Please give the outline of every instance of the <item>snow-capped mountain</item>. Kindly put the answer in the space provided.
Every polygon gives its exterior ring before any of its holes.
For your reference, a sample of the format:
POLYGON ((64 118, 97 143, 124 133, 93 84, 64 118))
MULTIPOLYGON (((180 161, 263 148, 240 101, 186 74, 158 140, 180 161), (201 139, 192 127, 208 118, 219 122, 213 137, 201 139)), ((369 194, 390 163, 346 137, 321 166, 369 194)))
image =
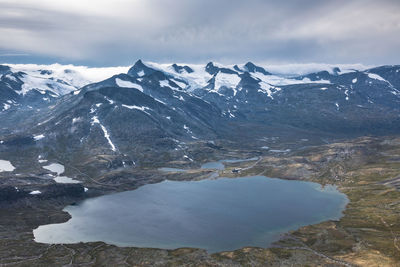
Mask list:
POLYGON ((139 60, 130 68, 106 70, 99 74, 71 71, 49 71, 51 67, 21 71, 5 65, 0 68, 1 81, 0 96, 10 108, 0 112, 1 125, 0 130, 1 149, 13 149, 17 146, 34 148, 40 153, 49 153, 62 156, 67 161, 90 164, 94 158, 107 156, 114 166, 120 167, 126 164, 148 164, 167 157, 175 159, 190 160, 186 144, 212 140, 225 140, 232 142, 250 143, 254 140, 279 135, 303 136, 307 138, 314 135, 334 137, 398 133, 400 128, 400 66, 388 66, 354 69, 354 66, 326 66, 315 72, 307 73, 304 69, 296 73, 277 74, 266 66, 260 66, 250 62, 238 65, 223 65, 211 62, 205 65, 187 64, 158 64, 139 60), (99 79, 104 73, 108 74, 105 79, 99 79))
POLYGON ((117 73, 126 71, 126 67, 104 68, 90 68, 78 66, 53 64, 53 65, 17 64, 11 64, 7 65, 0 65, 0 111, 5 111, 15 106, 24 106, 30 108, 35 107, 39 104, 43 104, 51 102, 51 100, 76 90, 88 84, 103 80, 117 73))

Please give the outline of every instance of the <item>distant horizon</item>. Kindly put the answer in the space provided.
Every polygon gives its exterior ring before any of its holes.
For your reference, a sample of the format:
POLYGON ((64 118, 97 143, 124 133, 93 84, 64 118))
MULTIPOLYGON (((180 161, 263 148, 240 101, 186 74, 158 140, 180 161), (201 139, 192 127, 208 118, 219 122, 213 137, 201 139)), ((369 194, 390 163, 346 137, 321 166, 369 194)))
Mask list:
POLYGON ((186 62, 157 62, 140 59, 132 60, 132 63, 127 65, 111 66, 94 66, 56 63, 47 64, 25 63, 18 63, 0 62, 0 65, 7 65, 19 69, 27 69, 34 70, 39 68, 46 67, 54 70, 71 68, 81 72, 87 70, 94 72, 97 70, 105 70, 110 73, 121 71, 120 73, 126 73, 129 68, 133 66, 136 62, 140 60, 144 63, 154 67, 161 66, 169 66, 173 64, 195 66, 205 66, 210 62, 215 64, 233 68, 234 65, 242 66, 249 62, 262 67, 273 74, 280 75, 302 75, 314 72, 327 70, 330 71, 337 67, 343 71, 356 70, 361 71, 380 66, 389 66, 392 64, 380 65, 365 65, 360 63, 346 64, 336 63, 338 64, 308 62, 310 63, 286 63, 276 64, 265 62, 249 61, 245 61, 233 63, 222 63, 218 61, 206 61, 201 63, 195 62, 196 63, 186 62))

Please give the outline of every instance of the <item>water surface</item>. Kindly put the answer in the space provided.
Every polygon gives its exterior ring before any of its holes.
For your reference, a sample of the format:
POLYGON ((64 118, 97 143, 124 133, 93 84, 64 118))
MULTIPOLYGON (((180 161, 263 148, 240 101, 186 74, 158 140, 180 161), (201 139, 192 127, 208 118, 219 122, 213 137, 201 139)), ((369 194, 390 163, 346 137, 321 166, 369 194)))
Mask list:
POLYGON ((64 209, 73 216, 67 223, 40 226, 34 230, 35 241, 46 243, 70 243, 96 241, 101 241, 121 246, 150 247, 170 249, 181 247, 194 247, 203 248, 211 252, 232 250, 247 246, 266 247, 278 239, 280 235, 290 230, 294 230, 302 226, 317 223, 331 219, 339 219, 347 202, 347 197, 331 186, 323 188, 315 183, 266 178, 262 176, 246 177, 245 178, 208 180, 185 182, 168 181, 144 186, 136 190, 114 194, 86 200, 75 206, 69 206, 64 209))
POLYGON ((243 162, 254 161, 260 159, 257 157, 252 157, 254 158, 242 159, 226 159, 214 162, 209 162, 202 165, 201 168, 204 169, 223 170, 225 169, 225 167, 224 163, 238 163, 243 162))

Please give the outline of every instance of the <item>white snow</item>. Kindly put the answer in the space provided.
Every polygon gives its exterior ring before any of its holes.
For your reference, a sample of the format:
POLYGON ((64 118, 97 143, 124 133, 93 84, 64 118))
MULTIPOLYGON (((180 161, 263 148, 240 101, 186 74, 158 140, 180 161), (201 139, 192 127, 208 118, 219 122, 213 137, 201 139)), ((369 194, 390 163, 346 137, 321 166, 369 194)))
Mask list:
POLYGON ((166 103, 156 98, 154 98, 154 100, 162 104, 167 105, 166 103))
POLYGON ((33 137, 35 141, 38 141, 44 138, 46 136, 42 134, 39 135, 37 135, 33 137))
POLYGON ((183 126, 183 128, 188 132, 186 133, 192 134, 193 134, 193 133, 190 128, 186 125, 183 126))
POLYGON ((81 117, 77 117, 72 119, 72 124, 74 124, 82 120, 82 118, 81 117))
POLYGON ((58 79, 53 80, 35 75, 25 75, 25 73, 21 79, 24 82, 21 87, 21 91, 16 91, 16 93, 24 95, 30 91, 35 90, 42 94, 44 94, 48 91, 53 93, 57 96, 64 95, 76 90, 77 88, 71 85, 55 81, 58 79))
POLYGON ((193 159, 186 155, 182 156, 192 162, 195 161, 193 159))
POLYGON ((137 73, 139 77, 141 77, 145 75, 144 71, 142 70, 137 73))
POLYGON ((231 118, 235 118, 235 116, 229 109, 228 111, 229 117, 231 118))
POLYGON ((161 80, 163 81, 159 81, 160 87, 168 87, 172 89, 173 89, 170 85, 168 80, 161 80))
POLYGON ((2 111, 8 110, 11 106, 8 104, 4 103, 3 106, 3 110, 2 111))
POLYGON ((28 194, 33 195, 41 194, 41 191, 37 190, 33 190, 35 191, 32 191, 28 194))
POLYGON ((9 74, 5 75, 4 77, 12 81, 17 82, 19 81, 13 76, 9 74))
POLYGON ((54 177, 53 179, 56 183, 67 184, 75 184, 80 183, 82 182, 73 179, 69 177, 63 176, 56 176, 58 177, 54 177))
POLYGON ((217 90, 224 86, 230 88, 232 88, 234 91, 234 96, 237 93, 236 88, 240 81, 241 80, 239 76, 235 74, 228 74, 219 72, 215 77, 215 90, 217 90))
POLYGON ((120 73, 125 73, 129 70, 130 66, 114 67, 105 67, 99 68, 83 66, 68 65, 54 64, 48 65, 26 64, 4 64, 10 66, 12 71, 15 72, 21 71, 27 73, 28 75, 42 78, 47 79, 53 78, 55 80, 60 79, 66 82, 72 86, 76 88, 80 88, 88 84, 101 81, 120 73), (47 70, 51 71, 51 74, 40 74, 40 70, 47 70))
POLYGON ((385 79, 378 75, 373 73, 369 73, 367 74, 369 78, 379 80, 384 82, 389 83, 389 82, 385 80, 385 79))
POLYGON ((85 187, 84 188, 84 192, 87 192, 89 189, 85 187))
POLYGON ((116 148, 112 141, 108 132, 106 128, 100 122, 97 116, 93 116, 95 117, 92 117, 92 121, 91 123, 92 125, 97 124, 99 124, 103 132, 104 136, 108 142, 112 150, 112 151, 116 151, 116 148))
POLYGON ((352 81, 353 85, 355 83, 357 83, 357 78, 354 78, 352 81))
POLYGON ((114 104, 114 101, 105 96, 105 99, 110 103, 108 104, 112 104, 110 105, 114 104))
POLYGON ((134 109, 142 111, 149 115, 151 115, 147 112, 145 111, 148 110, 152 110, 151 108, 144 106, 128 105, 122 104, 123 107, 130 109, 134 109))
POLYGON ((271 86, 281 86, 297 84, 320 83, 318 84, 330 84, 331 82, 326 80, 322 80, 312 81, 310 79, 306 78, 302 79, 304 80, 299 80, 283 77, 285 76, 269 75, 265 75, 261 73, 257 72, 255 73, 251 73, 252 76, 260 80, 260 86, 264 86, 262 85, 265 84, 271 86))
POLYGON ((374 66, 368 66, 360 64, 329 64, 317 63, 281 64, 255 63, 257 65, 266 69, 267 71, 276 75, 292 76, 305 75, 311 73, 323 71, 327 71, 331 74, 334 74, 333 70, 335 67, 339 67, 341 71, 340 74, 348 73, 356 70, 363 71, 374 66))
POLYGON ((273 98, 272 94, 274 93, 273 90, 274 89, 276 88, 267 83, 263 81, 262 81, 260 82, 259 83, 261 89, 257 90, 259 91, 257 92, 266 93, 272 100, 273 98))
MULTIPOLYGON (((203 64, 190 64, 189 67, 195 71, 191 73, 188 73, 185 71, 179 74, 175 72, 171 64, 160 64, 152 62, 145 62, 146 65, 150 67, 164 72, 172 76, 178 77, 182 80, 186 81, 189 84, 188 89, 189 91, 206 86, 208 82, 212 77, 208 72, 206 72, 203 64)), ((183 65, 188 65, 187 63, 183 65)))
POLYGON ((11 172, 15 170, 15 168, 11 163, 10 161, 4 160, 0 160, 0 172, 11 172))
POLYGON ((348 90, 347 88, 345 91, 346 98, 345 96, 346 101, 350 100, 349 99, 349 95, 348 90))
POLYGON ((132 88, 137 89, 142 92, 143 92, 143 88, 142 86, 135 83, 133 83, 129 81, 125 81, 118 78, 115 79, 117 85, 120 87, 128 88, 132 88))
POLYGON ((58 173, 56 174, 58 175, 62 174, 65 170, 64 166, 62 164, 56 163, 52 163, 52 164, 45 166, 41 167, 43 168, 51 171, 52 172, 58 173))
POLYGON ((327 87, 323 87, 319 89, 322 90, 324 90, 322 91, 329 89, 327 87))
POLYGON ((41 163, 46 163, 48 160, 39 159, 38 162, 41 163))
MULTIPOLYGON (((303 75, 314 72, 326 70, 333 74, 333 69, 338 66, 341 70, 340 74, 357 70, 364 70, 370 67, 358 64, 348 65, 339 64, 335 65, 331 64, 300 64, 278 65, 259 64, 255 64, 274 74, 272 75, 264 75, 258 72, 250 74, 255 78, 260 79, 260 92, 268 94, 271 98, 275 92, 271 87, 275 87, 276 91, 280 89, 279 86, 309 83, 318 83, 329 84, 332 82, 325 80, 312 81, 308 79, 300 80, 291 78, 299 75, 303 75)), ((199 88, 202 88, 208 85, 208 81, 213 77, 209 73, 205 71, 205 64, 191 64, 177 63, 180 65, 187 65, 195 72, 189 73, 185 72, 179 73, 175 72, 171 64, 161 64, 150 62, 145 62, 146 65, 152 68, 162 71, 168 75, 184 81, 188 84, 185 89, 189 92, 199 88)), ((219 72, 216 77, 215 89, 210 91, 221 95, 218 91, 219 88, 224 85, 234 90, 234 94, 237 93, 236 88, 241 78, 235 74, 227 74, 219 72)), ((233 65, 225 65, 217 63, 214 63, 215 66, 233 69, 233 65)), ((169 86, 166 83, 160 86, 169 86)), ((241 90, 241 88, 237 88, 237 90, 241 90)))

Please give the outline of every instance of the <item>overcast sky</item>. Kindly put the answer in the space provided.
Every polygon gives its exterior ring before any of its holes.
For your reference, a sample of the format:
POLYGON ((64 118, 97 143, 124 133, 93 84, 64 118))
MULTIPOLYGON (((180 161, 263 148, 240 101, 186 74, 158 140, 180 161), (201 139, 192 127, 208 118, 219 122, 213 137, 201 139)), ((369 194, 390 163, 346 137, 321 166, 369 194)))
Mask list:
POLYGON ((17 0, 0 0, 0 62, 19 63, 67 63, 91 65, 130 65, 139 58, 146 60, 161 62, 206 62, 211 60, 226 63, 241 63, 249 60, 257 62, 276 63, 306 63, 310 62, 327 63, 400 64, 400 0, 268 0, 17 0))

